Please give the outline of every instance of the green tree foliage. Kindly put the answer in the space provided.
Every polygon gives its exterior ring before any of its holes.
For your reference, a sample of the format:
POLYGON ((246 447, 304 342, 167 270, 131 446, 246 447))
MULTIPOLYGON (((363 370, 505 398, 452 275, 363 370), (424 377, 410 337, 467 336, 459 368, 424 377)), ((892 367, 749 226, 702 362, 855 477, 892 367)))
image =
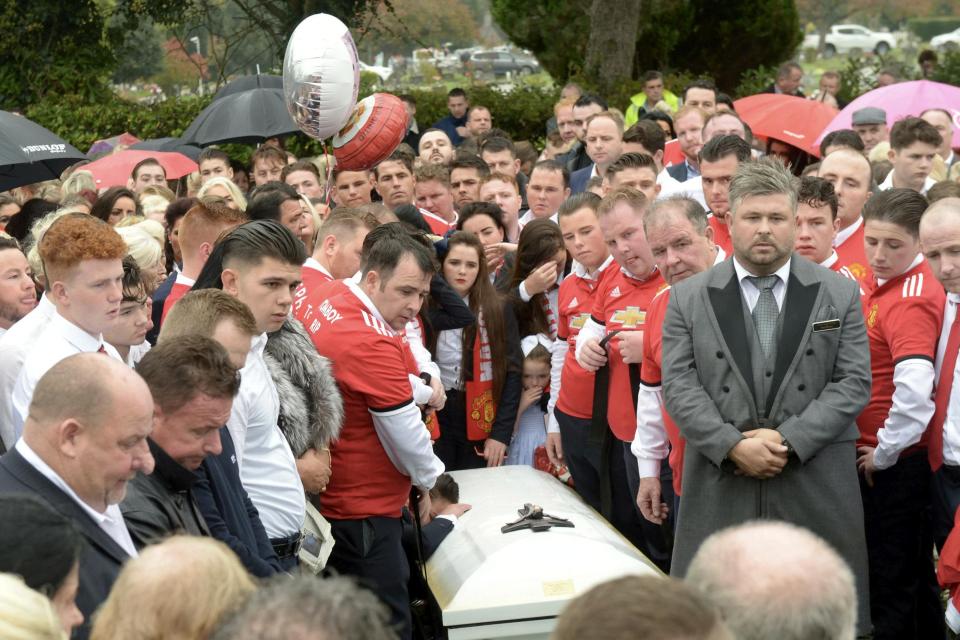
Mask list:
POLYGON ((369 45, 375 50, 390 53, 404 53, 416 47, 439 47, 448 42, 455 47, 469 46, 475 43, 478 37, 477 23, 469 7, 460 0, 447 0, 440 2, 432 0, 382 0, 373 5, 357 19, 359 34, 355 36, 357 46, 362 49, 369 45))
POLYGON ((128 83, 147 78, 161 71, 163 64, 163 38, 160 30, 150 19, 142 20, 133 31, 123 27, 120 20, 115 17, 108 20, 107 33, 111 41, 116 43, 115 50, 117 65, 112 74, 113 82, 128 83))
MULTIPOLYGON (((731 0, 721 3, 710 0, 645 0, 642 4, 634 50, 621 53, 634 59, 631 78, 622 78, 624 82, 635 79, 647 69, 659 69, 666 72, 683 72, 713 77, 721 88, 731 91, 737 86, 744 71, 759 65, 776 65, 790 57, 802 38, 794 0, 731 0)), ((576 75, 585 56, 590 29, 590 0, 492 0, 491 9, 495 20, 514 42, 533 51, 546 69, 560 82, 576 75)), ((589 85, 592 78, 580 76, 581 80, 589 85)))
POLYGON ((106 93, 105 82, 115 63, 113 52, 104 40, 104 21, 94 0, 74 0, 67 2, 56 0, 8 0, 0 4, 0 82, 0 109, 19 109, 48 95, 78 94, 92 99, 106 93))

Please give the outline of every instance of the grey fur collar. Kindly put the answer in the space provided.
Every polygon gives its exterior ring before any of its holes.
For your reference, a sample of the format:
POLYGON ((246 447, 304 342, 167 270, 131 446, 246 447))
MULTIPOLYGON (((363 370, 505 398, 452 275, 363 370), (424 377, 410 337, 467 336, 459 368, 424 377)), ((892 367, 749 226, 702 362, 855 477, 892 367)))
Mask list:
POLYGON ((279 330, 269 335, 263 356, 279 394, 281 427, 296 458, 301 457, 308 449, 325 447, 338 438, 343 420, 342 400, 328 360, 319 355, 301 323, 296 320, 288 318, 279 330))

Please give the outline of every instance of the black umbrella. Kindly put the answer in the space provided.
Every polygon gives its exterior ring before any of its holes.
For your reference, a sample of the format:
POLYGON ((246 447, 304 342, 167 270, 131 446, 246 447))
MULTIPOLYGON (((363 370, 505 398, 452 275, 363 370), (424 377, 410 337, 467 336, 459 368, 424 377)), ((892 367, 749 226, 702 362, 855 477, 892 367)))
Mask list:
POLYGON ((180 138, 185 142, 203 147, 226 142, 249 143, 261 143, 270 138, 293 134, 300 130, 287 111, 282 90, 276 89, 259 88, 236 93, 214 101, 197 116, 180 138))
POLYGON ((22 116, 4 111, 0 111, 0 192, 28 184, 59 178, 63 171, 77 162, 88 159, 84 154, 45 128, 22 116))
POLYGON ((200 147, 190 144, 185 143, 181 138, 165 137, 140 141, 129 147, 130 149, 139 150, 170 152, 176 152, 186 156, 195 162, 199 162, 199 157, 202 151, 200 147))
POLYGON ((217 100, 226 96, 257 88, 271 88, 282 89, 283 85, 283 76, 262 74, 242 76, 221 87, 212 99, 217 100))

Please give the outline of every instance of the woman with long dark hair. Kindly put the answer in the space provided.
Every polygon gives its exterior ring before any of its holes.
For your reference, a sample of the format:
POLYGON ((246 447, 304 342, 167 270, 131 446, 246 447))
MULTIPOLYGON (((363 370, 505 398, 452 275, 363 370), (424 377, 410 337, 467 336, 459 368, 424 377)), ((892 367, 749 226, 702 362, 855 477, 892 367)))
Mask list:
POLYGON ((556 339, 558 311, 557 304, 559 283, 563 277, 567 260, 567 254, 559 226, 550 219, 540 219, 532 221, 523 227, 519 238, 514 269, 509 289, 520 336, 543 334, 556 339))
POLYGON ((435 452, 449 470, 502 465, 513 432, 520 396, 520 342, 514 317, 489 281, 483 245, 474 234, 459 231, 448 239, 447 252, 442 261, 442 272, 445 280, 465 301, 477 319, 475 323, 463 329, 440 331, 435 337, 433 352, 447 395, 446 405, 438 414, 441 434, 435 443, 435 452))

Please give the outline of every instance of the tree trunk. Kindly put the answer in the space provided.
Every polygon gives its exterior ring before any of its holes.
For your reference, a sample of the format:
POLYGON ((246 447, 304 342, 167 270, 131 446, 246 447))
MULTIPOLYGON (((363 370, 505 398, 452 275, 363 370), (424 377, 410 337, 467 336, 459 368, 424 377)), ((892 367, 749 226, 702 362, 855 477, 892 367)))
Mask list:
POLYGON ((594 79, 600 92, 608 92, 620 83, 631 79, 632 74, 642 0, 620 0, 613 2, 606 0, 592 0, 590 15, 591 19, 591 28, 587 46, 584 72, 586 78, 594 79))

